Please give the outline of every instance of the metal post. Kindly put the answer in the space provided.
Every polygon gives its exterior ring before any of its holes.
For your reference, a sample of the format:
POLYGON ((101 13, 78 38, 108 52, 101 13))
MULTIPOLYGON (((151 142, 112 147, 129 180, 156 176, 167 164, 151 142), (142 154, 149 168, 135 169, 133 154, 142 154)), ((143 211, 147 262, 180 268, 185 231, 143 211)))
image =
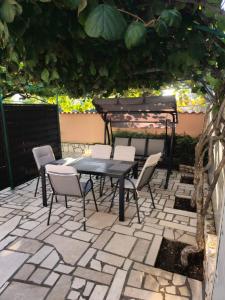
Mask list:
POLYGON ((166 180, 164 187, 166 189, 167 189, 170 175, 172 173, 173 161, 174 142, 175 134, 175 118, 173 114, 173 118, 172 125, 171 134, 170 147, 168 161, 167 171, 166 180))
POLYGON ((59 149, 60 153, 58 154, 60 154, 60 158, 62 158, 62 154, 61 141, 60 125, 59 114, 59 105, 58 94, 57 92, 56 97, 57 110, 57 114, 58 130, 58 138, 60 146, 59 149))
POLYGON ((9 144, 7 130, 6 120, 4 110, 3 104, 3 100, 4 100, 1 94, 0 95, 0 112, 2 116, 2 120, 3 134, 3 144, 5 147, 6 156, 8 168, 9 180, 11 189, 14 189, 15 185, 14 184, 13 173, 12 168, 12 164, 10 155, 9 144))

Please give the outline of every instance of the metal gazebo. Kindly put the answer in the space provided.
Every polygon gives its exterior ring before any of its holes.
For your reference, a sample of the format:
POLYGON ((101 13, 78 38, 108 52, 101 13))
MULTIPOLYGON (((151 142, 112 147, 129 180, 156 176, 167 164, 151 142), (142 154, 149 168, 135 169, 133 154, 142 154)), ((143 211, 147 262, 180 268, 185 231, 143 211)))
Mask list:
POLYGON ((165 188, 167 188, 170 174, 171 174, 173 158, 174 139, 175 135, 175 127, 178 122, 178 118, 176 100, 174 96, 142 96, 144 97, 126 98, 113 98, 95 99, 93 102, 97 111, 102 117, 105 123, 104 138, 104 144, 113 144, 113 134, 112 127, 120 127, 118 128, 127 127, 138 128, 149 127, 149 125, 158 123, 165 128, 166 141, 168 138, 168 129, 171 129, 170 143, 166 150, 167 175, 166 177, 165 188))

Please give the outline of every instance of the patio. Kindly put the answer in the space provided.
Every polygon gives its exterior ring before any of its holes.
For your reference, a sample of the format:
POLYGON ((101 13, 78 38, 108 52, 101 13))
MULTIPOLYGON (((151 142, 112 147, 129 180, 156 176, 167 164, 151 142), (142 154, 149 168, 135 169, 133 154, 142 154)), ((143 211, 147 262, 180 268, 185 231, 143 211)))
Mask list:
MULTIPOLYGON (((171 174, 168 190, 164 190, 163 183, 167 170, 157 169, 151 182, 155 198, 156 209, 151 209, 149 195, 146 191, 141 192, 141 197, 139 201, 142 223, 138 224, 134 202, 126 203, 125 222, 118 222, 118 200, 110 213, 108 213, 110 194, 109 185, 106 184, 105 193, 98 201, 99 212, 96 213, 92 200, 87 206, 87 232, 83 231, 81 220, 82 216, 82 202, 68 200, 69 208, 65 208, 64 202, 54 203, 50 226, 46 225, 49 207, 43 207, 40 191, 36 198, 33 196, 36 180, 31 181, 19 186, 13 191, 7 189, 0 192, 0 261, 1 265, 0 274, 0 299, 4 300, 25 299, 39 300, 84 299, 98 300, 105 299, 109 300, 126 299, 173 300, 202 299, 202 282, 177 274, 174 274, 154 267, 163 237, 171 240, 175 240, 190 244, 195 244, 196 222, 196 213, 178 210, 173 208, 176 195, 180 195, 190 197, 193 191, 193 185, 180 183, 181 174, 175 171, 171 174)), ((96 195, 98 196, 98 186, 96 181, 96 195)))

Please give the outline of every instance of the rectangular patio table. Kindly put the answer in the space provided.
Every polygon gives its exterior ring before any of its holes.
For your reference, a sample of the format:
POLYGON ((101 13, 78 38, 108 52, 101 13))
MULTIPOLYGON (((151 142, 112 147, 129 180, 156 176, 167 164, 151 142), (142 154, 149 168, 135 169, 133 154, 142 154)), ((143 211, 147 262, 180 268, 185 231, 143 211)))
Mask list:
MULTIPOLYGON (((118 178, 119 182, 119 220, 124 222, 124 180, 126 175, 128 175, 131 170, 133 170, 135 179, 137 176, 137 162, 121 161, 117 160, 105 159, 98 159, 87 157, 84 157, 76 159, 68 158, 57 160, 50 163, 52 164, 69 165, 75 167, 78 173, 82 174, 86 174, 100 176, 108 176, 112 178, 118 178)), ((47 206, 46 180, 45 171, 45 166, 42 166, 40 171, 41 175, 42 185, 42 192, 43 206, 47 206)))

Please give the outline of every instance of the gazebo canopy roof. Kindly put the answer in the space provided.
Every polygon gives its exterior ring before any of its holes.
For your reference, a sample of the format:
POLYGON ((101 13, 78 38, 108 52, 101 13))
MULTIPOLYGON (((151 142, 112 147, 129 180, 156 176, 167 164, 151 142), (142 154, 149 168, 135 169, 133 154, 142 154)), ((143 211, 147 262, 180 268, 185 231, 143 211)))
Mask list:
POLYGON ((177 111, 176 100, 174 96, 149 96, 147 97, 124 98, 120 98, 96 99, 94 100, 94 104, 96 108, 99 113, 119 113, 140 112, 145 113, 143 112, 160 113, 164 113, 162 112, 169 113, 167 112, 176 113, 177 111))
MULTIPOLYGON (((150 96, 146 97, 122 98, 94 99, 93 103, 95 106, 98 113, 102 114, 104 120, 109 121, 114 123, 126 123, 130 122, 135 123, 165 123, 167 119, 168 123, 177 123, 177 111, 176 100, 174 96, 150 96)), ((123 127, 122 124, 118 127, 123 127)))

